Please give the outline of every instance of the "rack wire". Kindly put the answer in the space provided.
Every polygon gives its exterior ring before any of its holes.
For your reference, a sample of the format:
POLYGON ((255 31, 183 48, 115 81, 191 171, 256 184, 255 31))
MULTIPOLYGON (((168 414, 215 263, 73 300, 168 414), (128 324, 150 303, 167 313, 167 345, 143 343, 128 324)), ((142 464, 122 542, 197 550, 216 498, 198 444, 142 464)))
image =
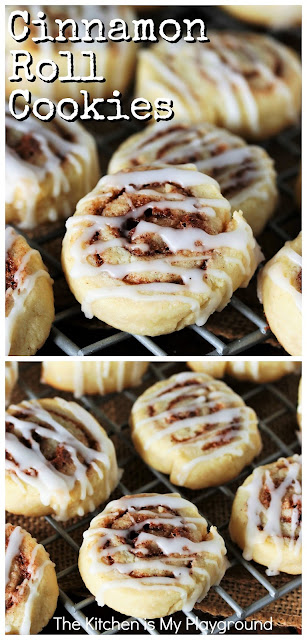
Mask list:
MULTIPOLYGON (((259 403, 262 393, 268 393, 272 401, 273 411, 258 421, 263 440, 266 444, 263 457, 243 470, 234 483, 238 487, 257 465, 270 463, 282 456, 288 456, 298 451, 299 446, 297 439, 287 442, 287 438, 282 438, 275 430, 276 421, 280 422, 283 418, 292 414, 295 425, 296 407, 281 386, 275 383, 263 385, 245 385, 245 392, 241 394, 244 400, 249 403, 259 403)), ((243 608, 223 586, 223 579, 219 586, 212 587, 217 593, 230 607, 233 613, 223 620, 231 628, 236 622, 244 620, 301 585, 301 576, 287 576, 288 580, 276 587, 266 575, 264 568, 243 559, 241 552, 227 537, 228 517, 217 526, 225 540, 232 568, 241 565, 266 593, 243 608)), ((161 492, 179 492, 184 498, 192 500, 210 524, 206 510, 202 513, 202 504, 208 504, 209 498, 216 504, 224 498, 232 502, 234 496, 233 481, 223 485, 195 492, 174 486, 165 475, 146 465, 146 481, 135 487, 126 481, 120 483, 116 491, 123 495, 154 491, 161 492)), ((82 396, 78 401, 98 419, 110 436, 116 439, 119 466, 125 468, 129 464, 136 470, 142 462, 135 450, 127 433, 129 409, 125 421, 118 423, 110 417, 100 404, 102 399, 98 396, 82 396), (124 452, 119 456, 119 449, 124 452)), ((93 596, 89 594, 79 600, 73 600, 64 590, 60 588, 60 599, 65 609, 73 619, 80 623, 82 629, 89 634, 106 635, 118 632, 125 633, 122 623, 136 619, 118 614, 119 626, 114 629, 101 632, 87 622, 87 615, 105 619, 117 613, 109 609, 98 607, 93 596)), ((61 523, 48 516, 46 520, 54 530, 53 534, 40 541, 47 548, 61 536, 77 554, 80 546, 72 536, 77 530, 82 533, 87 529, 92 518, 103 509, 103 504, 94 512, 65 527, 65 523, 61 523)), ((29 399, 54 395, 54 389, 41 387, 37 394, 37 385, 29 381, 28 369, 41 366, 36 363, 20 365, 20 376, 18 384, 23 394, 29 399)), ((183 367, 183 363, 163 363, 151 364, 145 378, 145 386, 166 378, 183 367)), ((210 630, 203 628, 203 621, 207 619, 202 611, 194 610, 186 614, 180 613, 174 614, 173 618, 187 616, 193 626, 194 633, 205 635, 210 634, 210 630)), ((129 406, 135 401, 137 396, 134 390, 128 389, 117 395, 117 403, 121 398, 129 401, 129 406)), ((71 563, 57 574, 59 581, 76 571, 77 563, 71 563)), ((144 632, 153 635, 159 634, 157 629, 152 627, 149 621, 137 619, 144 632)), ((232 386, 236 388, 236 382, 232 379, 232 386)), ((109 400, 110 395, 103 398, 109 400)))
MULTIPOLYGON (((260 304, 255 308, 250 305, 243 289, 233 297, 230 304, 221 314, 231 314, 230 325, 244 322, 245 330, 244 336, 236 339, 222 338, 223 334, 209 324, 202 327, 194 325, 174 334, 154 338, 129 334, 100 323, 96 320, 84 320, 80 307, 69 293, 64 277, 59 258, 60 242, 66 231, 62 223, 44 229, 35 234, 23 234, 31 246, 39 250, 54 279, 56 299, 61 298, 61 303, 56 309, 56 314, 50 336, 40 354, 45 355, 62 355, 87 356, 96 354, 117 355, 142 355, 149 354, 157 356, 174 355, 184 355, 184 345, 189 345, 189 355, 233 355, 241 353, 252 354, 262 355, 269 353, 260 345, 272 337, 260 304), (57 252, 53 249, 57 243, 57 252), (63 307, 63 299, 67 301, 63 307), (60 297, 58 291, 62 292, 60 297)), ((300 228, 300 218, 293 193, 293 182, 299 170, 300 158, 300 126, 294 126, 261 144, 275 160, 277 165, 280 200, 278 212, 268 225, 260 240, 269 245, 265 256, 269 258, 268 252, 275 252, 288 240, 296 236, 300 228)), ((141 124, 126 120, 124 127, 119 124, 107 132, 106 127, 89 126, 95 136, 100 154, 102 172, 106 171, 107 164, 113 152, 122 141, 131 134, 141 130, 141 124)), ((190 16, 195 12, 206 21, 208 32, 213 28, 246 30, 250 28, 225 13, 217 7, 178 7, 172 7, 172 17, 179 19, 188 11, 190 16)), ((273 35, 286 44, 290 38, 291 45, 299 52, 301 33, 299 27, 286 33, 277 32, 273 35)), ((155 19, 163 19, 168 12, 167 7, 160 7, 154 14, 155 19)), ((269 354, 285 354, 279 349, 272 347, 269 354)), ((255 288, 254 280, 250 287, 255 288)))

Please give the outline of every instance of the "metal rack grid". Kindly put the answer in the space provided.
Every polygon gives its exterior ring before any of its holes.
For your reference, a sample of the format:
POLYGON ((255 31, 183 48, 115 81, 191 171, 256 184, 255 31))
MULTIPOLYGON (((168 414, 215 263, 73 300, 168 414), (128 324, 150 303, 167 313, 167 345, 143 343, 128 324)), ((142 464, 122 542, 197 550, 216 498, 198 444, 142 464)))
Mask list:
MULTIPOLYGON (((254 347, 259 346, 273 336, 259 307, 259 312, 255 312, 244 300, 243 293, 243 301, 237 296, 233 296, 230 305, 239 315, 249 321, 251 328, 244 337, 230 341, 224 340, 206 327, 191 326, 184 330, 188 332, 185 339, 179 331, 175 338, 173 333, 170 341, 129 334, 110 327, 106 331, 102 322, 99 338, 96 331, 94 341, 91 332, 87 332, 86 344, 80 345, 77 338, 72 336, 71 329, 82 314, 79 303, 74 302, 57 312, 50 336, 40 353, 46 355, 59 355, 63 354, 85 356, 104 353, 121 355, 127 351, 120 351, 122 343, 129 343, 130 355, 136 355, 141 353, 159 356, 172 355, 182 355, 182 342, 188 341, 190 345, 197 342, 196 354, 209 355, 233 355, 247 352, 254 347), (100 337, 102 331, 106 335, 100 337)), ((296 160, 281 170, 278 175, 278 186, 281 196, 287 197, 288 203, 280 207, 280 213, 269 222, 267 229, 275 235, 279 248, 292 237, 288 226, 299 214, 296 206, 291 183, 299 171, 300 155, 300 130, 298 126, 293 126, 275 137, 260 144, 270 152, 273 144, 275 151, 272 155, 277 160, 281 157, 287 158, 290 153, 296 160)), ((47 247, 49 243, 63 237, 65 231, 62 224, 54 226, 39 238, 22 233, 31 246, 39 250, 54 279, 56 288, 59 280, 64 279, 60 262, 47 247)), ((105 162, 109 160, 116 146, 131 134, 141 130, 141 125, 134 122, 125 122, 125 136, 120 125, 107 134, 100 130, 94 131, 99 151, 105 162)), ((210 28, 251 29, 248 25, 239 22, 216 7, 197 7, 197 14, 204 17, 209 32, 210 28)), ((291 29, 291 45, 300 50, 300 29, 291 29)), ((186 7, 172 7, 172 17, 179 18, 186 7)), ((274 35, 285 42, 285 34, 277 31, 274 35)), ((160 13, 168 12, 166 7, 160 7, 160 13)), ((84 338, 84 331, 82 331, 81 342, 84 338)), ((257 356, 261 354, 258 348, 257 356)), ((88 320, 88 323, 96 322, 88 320)))
MULTIPOLYGON (((301 585, 301 576, 292 577, 279 588, 275 587, 266 575, 258 569, 255 563, 244 560, 239 549, 232 542, 226 542, 227 550, 232 554, 231 567, 242 565, 248 572, 267 592, 265 596, 256 600, 243 609, 223 587, 223 580, 219 586, 212 587, 234 612, 223 620, 231 626, 236 622, 244 620, 258 611, 301 585)), ((259 421, 259 427, 263 437, 268 437, 274 447, 274 451, 261 460, 261 465, 270 463, 282 456, 293 455, 298 447, 297 439, 288 445, 270 428, 271 423, 290 412, 295 416, 296 407, 282 391, 273 384, 260 384, 248 389, 242 396, 245 402, 266 390, 282 404, 281 408, 259 421)), ((130 440, 124 433, 127 423, 119 424, 111 420, 108 416, 97 404, 95 397, 83 396, 77 400, 98 419, 107 431, 109 436, 116 435, 129 451, 128 456, 118 460, 119 468, 128 464, 128 458, 138 464, 139 457, 130 440)), ((60 588, 60 599, 66 610, 81 626, 88 634, 107 635, 122 631, 122 626, 112 630, 100 632, 92 626, 88 626, 84 610, 95 603, 95 599, 92 595, 75 602, 60 588)), ((70 534, 77 529, 86 530, 92 518, 101 511, 101 506, 95 511, 67 527, 49 516, 44 519, 54 528, 54 534, 40 541, 46 547, 61 536, 78 553, 79 546, 70 534)), ((147 466, 152 476, 151 480, 132 490, 120 481, 118 488, 123 495, 153 491, 162 486, 166 492, 179 492, 185 498, 185 489, 173 485, 165 475, 147 466)), ((207 516, 199 507, 199 503, 213 496, 217 500, 224 495, 232 501, 235 495, 230 487, 233 481, 226 484, 197 492, 192 501, 211 526, 207 516)), ((155 377, 153 382, 165 379, 174 372, 174 366, 178 367, 178 363, 150 364, 149 374, 144 378, 155 377)), ((37 395, 27 381, 27 376, 21 372, 19 385, 29 399, 47 396, 45 389, 37 395)), ((195 610, 185 614, 195 626, 195 632, 203 635, 212 634, 202 628, 202 612, 195 610)), ((240 484, 256 468, 257 464, 251 463, 235 480, 240 484)), ((76 562, 57 574, 59 580, 75 571, 77 567, 76 562)), ((147 633, 154 635, 159 634, 156 629, 152 629, 146 620, 137 619, 147 633)), ((122 392, 130 402, 134 402, 138 396, 130 389, 122 392)), ((228 519, 218 527, 221 534, 228 529, 228 519)), ((103 609, 96 604, 96 616, 103 616, 103 609)), ((125 621, 134 619, 125 616, 125 621)), ((32 364, 27 367, 40 366, 37 364, 32 364)))

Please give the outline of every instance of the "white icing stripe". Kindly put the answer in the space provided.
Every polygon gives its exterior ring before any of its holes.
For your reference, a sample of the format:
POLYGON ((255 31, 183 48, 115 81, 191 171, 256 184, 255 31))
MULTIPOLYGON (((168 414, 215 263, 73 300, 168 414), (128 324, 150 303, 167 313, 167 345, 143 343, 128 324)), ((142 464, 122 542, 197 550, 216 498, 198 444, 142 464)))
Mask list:
MULTIPOLYGON (((87 317, 93 317, 93 305, 96 300, 115 297, 140 300, 149 293, 151 300, 169 301, 174 293, 196 313, 196 324, 203 325, 213 310, 219 310, 227 304, 233 292, 232 280, 222 270, 216 271, 207 266, 205 279, 203 270, 195 265, 195 260, 201 263, 211 250, 229 249, 240 252, 240 257, 234 259, 229 251, 225 251, 224 260, 228 263, 238 264, 243 276, 250 272, 250 252, 254 253, 255 261, 260 259, 258 246, 254 239, 249 226, 238 213, 233 216, 234 228, 228 231, 210 234, 199 228, 173 228, 141 220, 128 235, 124 231, 127 220, 139 220, 147 210, 163 211, 174 208, 179 212, 194 212, 205 218, 215 216, 216 210, 224 216, 231 206, 224 198, 198 198, 177 194, 174 202, 173 192, 162 194, 155 190, 158 200, 154 200, 135 208, 131 202, 130 212, 123 216, 75 215, 67 221, 67 233, 64 241, 70 244, 69 250, 74 262, 69 274, 72 279, 99 277, 98 285, 83 296, 82 309, 87 317), (169 282, 152 282, 137 284, 122 282, 124 278, 141 272, 163 274, 180 277, 180 284, 169 282), (146 239, 159 237, 174 255, 140 256, 136 253, 147 247, 146 239), (130 253, 127 262, 111 263, 107 249, 117 246, 130 253), (200 308, 199 302, 193 298, 193 294, 207 296, 206 304, 200 308), (210 276, 221 281, 222 286, 211 288, 210 276), (100 255, 99 265, 88 259, 94 255, 100 255), (118 237, 118 227, 122 227, 122 237, 118 237), (186 264, 193 261, 190 269, 186 264), (183 254, 190 251, 193 256, 183 254), (115 239, 109 240, 112 233, 115 239)), ((125 189, 126 196, 141 193, 137 187, 148 186, 152 184, 174 183, 184 187, 215 181, 196 171, 174 167, 116 174, 102 178, 98 186, 110 187, 110 191, 100 197, 112 196, 112 189, 125 189)), ((100 196, 94 192, 81 201, 83 207, 95 200, 98 205, 100 196)))
MULTIPOLYGON (((281 524, 282 510, 288 508, 283 506, 286 495, 292 495, 293 505, 301 503, 301 483, 298 478, 301 471, 301 457, 296 455, 291 459, 280 459, 287 467, 284 479, 275 486, 273 473, 274 469, 265 470, 261 467, 254 469, 251 482, 244 488, 247 494, 247 524, 243 556, 248 560, 252 559, 254 546, 269 539, 276 548, 276 555, 272 555, 272 560, 266 572, 270 575, 275 575, 282 560, 282 549, 284 542, 284 537, 281 524), (266 506, 260 501, 260 494, 264 486, 270 494, 270 499, 266 506)), ((299 516, 301 507, 291 509, 291 531, 290 542, 293 553, 299 554, 301 550, 301 528, 299 516)))
POLYGON ((196 542, 190 539, 197 528, 197 523, 201 524, 201 518, 179 515, 178 510, 192 507, 189 502, 176 495, 146 495, 142 496, 126 496, 109 504, 105 511, 94 519, 89 530, 84 533, 84 540, 89 546, 90 573, 103 575, 106 579, 102 581, 97 598, 98 604, 103 604, 105 592, 110 589, 122 588, 151 590, 172 588, 179 593, 183 603, 183 610, 188 611, 192 609, 196 601, 201 600, 207 592, 211 585, 210 575, 206 567, 207 562, 215 566, 215 574, 219 574, 218 582, 224 573, 226 566, 224 557, 226 553, 224 542, 215 529, 211 528, 204 541, 196 542), (128 529, 119 529, 101 525, 105 515, 107 523, 111 513, 120 517, 121 511, 128 511, 131 523, 128 529), (187 532, 175 537, 158 535, 162 526, 183 529, 187 532), (159 557, 155 551, 153 556, 148 556, 148 545, 154 545, 163 553, 159 557), (193 567, 197 563, 198 553, 203 558, 202 567, 193 567), (136 579, 130 576, 132 572, 144 572, 144 575, 136 579), (147 517, 142 521, 136 520, 138 513, 147 517), (107 557, 112 557, 112 564, 102 560, 107 557), (133 560, 126 560, 128 553, 134 555, 133 560), (133 547, 130 541, 134 531, 135 533, 133 547), (148 525, 152 527, 155 533, 148 532, 148 525), (117 556, 124 551, 123 560, 117 556), (163 576, 165 572, 173 574, 170 576, 163 576), (192 570, 188 565, 193 560, 192 570), (167 511, 161 512, 160 506, 167 511), (121 580, 117 579, 117 575, 121 576, 121 580), (157 512, 152 510, 159 507, 157 512), (198 575, 197 582, 194 574, 198 575))
MULTIPOLYGON (((20 623, 19 634, 24 635, 30 634, 32 621, 32 612, 33 606, 38 595, 38 590, 47 565, 55 566, 48 557, 42 564, 35 564, 36 557, 39 549, 45 549, 39 544, 35 544, 29 560, 27 570, 27 574, 31 578, 24 578, 23 582, 18 589, 19 597, 25 597, 23 612, 20 623), (27 592, 25 595, 25 589, 27 592)), ((15 527, 10 535, 5 554, 5 566, 6 580, 5 585, 7 586, 11 577, 12 565, 14 558, 20 554, 23 541, 25 537, 25 533, 20 526, 15 527)), ((9 627, 5 632, 9 632, 9 627)))
POLYGON ((113 451, 113 444, 100 428, 98 424, 90 414, 77 404, 57 398, 57 402, 64 412, 68 411, 68 418, 76 421, 97 443, 98 450, 86 446, 70 432, 50 413, 41 406, 39 402, 24 402, 19 405, 11 406, 11 410, 24 414, 25 419, 18 418, 7 412, 6 421, 14 426, 14 431, 6 433, 6 449, 10 457, 6 461, 6 471, 11 473, 24 483, 31 486, 39 492, 42 504, 50 506, 51 502, 56 513, 55 517, 62 520, 67 519, 67 509, 70 499, 70 493, 78 483, 80 487, 80 501, 92 495, 94 490, 88 474, 88 468, 92 467, 107 484, 107 492, 109 492, 106 469, 110 469, 110 455, 113 451), (41 450, 39 442, 33 437, 34 432, 41 439, 50 439, 63 446, 68 453, 75 470, 72 475, 59 471, 45 457, 41 450), (26 473, 30 469, 34 469, 36 473, 32 474, 26 473), (23 440, 27 440, 27 446, 20 438, 21 434, 23 440))
MULTIPOLYGON (((43 269, 39 269, 28 275, 26 273, 27 266, 32 257, 38 252, 29 248, 29 249, 24 255, 17 270, 15 272, 13 276, 14 282, 18 284, 15 289, 9 287, 6 291, 6 298, 9 304, 9 311, 5 319, 5 328, 6 348, 5 355, 9 355, 11 347, 12 337, 15 323, 25 304, 27 298, 33 290, 38 279, 42 277, 47 278, 51 284, 53 282, 47 270, 43 269)), ((17 239, 18 235, 12 227, 6 227, 5 233, 6 251, 6 261, 10 256, 10 252, 14 243, 17 239)))
POLYGON ((5 553, 5 587, 6 587, 10 579, 11 570, 13 561, 16 556, 20 554, 20 549, 24 536, 24 534, 20 526, 16 526, 12 532, 9 538, 8 544, 5 553))

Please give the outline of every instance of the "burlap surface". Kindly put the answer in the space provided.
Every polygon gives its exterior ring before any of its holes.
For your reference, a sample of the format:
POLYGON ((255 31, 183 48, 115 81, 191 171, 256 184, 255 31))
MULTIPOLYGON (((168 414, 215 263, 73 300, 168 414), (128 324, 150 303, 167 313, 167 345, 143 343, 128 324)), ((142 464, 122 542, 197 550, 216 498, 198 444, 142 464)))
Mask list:
MULTIPOLYGON (((103 397, 94 396, 95 407, 101 410, 108 419, 122 427, 122 433, 127 437, 127 441, 109 429, 102 419, 102 423, 110 433, 115 445, 120 466, 124 468, 122 480, 129 492, 137 492, 139 488, 154 478, 153 473, 134 452, 129 436, 128 420, 132 401, 123 393, 103 397)), ((223 536, 228 539, 227 525, 231 511, 231 500, 218 489, 209 492, 185 490, 182 491, 186 498, 194 501, 210 522, 220 527, 223 536)), ((235 566, 227 571, 221 585, 243 609, 265 595, 266 591, 242 566, 235 566)), ((265 621, 272 617, 274 624, 299 628, 301 624, 301 591, 297 588, 252 616, 253 619, 265 621)), ((20 378, 11 401, 17 403, 26 397, 22 381, 33 392, 41 396, 53 396, 59 393, 45 385, 40 384, 40 363, 26 364, 20 364, 20 378)), ((45 545, 56 565, 57 573, 78 562, 78 553, 61 537, 57 536, 45 545)), ((264 388, 261 392, 251 398, 248 404, 256 410, 260 419, 264 420, 283 407, 282 403, 268 388, 264 388)), ((21 525, 40 541, 56 534, 53 528, 44 518, 27 518, 7 514, 7 521, 21 525)), ((295 413, 288 411, 282 416, 277 418, 270 423, 272 430, 287 444, 293 443, 297 429, 295 413)), ((60 587, 69 594, 73 601, 77 601, 89 595, 82 581, 77 568, 59 581, 60 587)), ((234 612, 212 588, 210 593, 198 607, 207 615, 226 617, 234 612)), ((291 375, 274 384, 275 388, 281 391, 295 406, 297 397, 298 377, 291 375)), ((77 528, 69 533, 79 546, 82 541, 82 535, 93 515, 89 514, 85 519, 77 518, 62 525, 67 530, 71 525, 78 524, 77 528)), ((256 461, 259 465, 263 459, 277 451, 276 446, 270 437, 262 432, 263 450, 256 461)), ((227 381, 234 390, 241 394, 251 388, 251 383, 241 383, 228 377, 227 381)), ((156 380, 153 370, 150 370, 139 388, 133 390, 137 395, 156 380)), ((291 576, 282 574, 270 579, 276 588, 291 580, 291 576)), ((167 366, 167 375, 185 369, 183 362, 167 366)), ((251 470, 246 468, 242 479, 231 482, 230 489, 234 492, 251 470)), ((162 482, 155 486, 154 490, 162 493, 167 490, 162 482)), ((118 497, 122 494, 118 488, 111 497, 118 497)), ((60 393, 61 396, 72 399, 72 394, 60 393)), ((258 565, 258 569, 264 574, 264 568, 258 565)), ((104 615, 100 608, 96 615, 104 615)))

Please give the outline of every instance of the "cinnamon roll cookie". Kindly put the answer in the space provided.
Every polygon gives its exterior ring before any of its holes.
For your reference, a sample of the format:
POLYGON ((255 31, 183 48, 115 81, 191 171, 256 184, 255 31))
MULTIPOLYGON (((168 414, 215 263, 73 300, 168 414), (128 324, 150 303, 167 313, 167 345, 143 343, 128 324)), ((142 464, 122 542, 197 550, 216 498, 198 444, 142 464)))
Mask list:
POLYGON ((22 236, 16 233, 12 227, 7 227, 5 231, 6 257, 5 327, 6 335, 6 355, 33 355, 44 343, 49 335, 54 316, 53 282, 37 250, 33 250, 22 236))
POLYGON ((13 635, 36 635, 45 627, 55 612, 59 592, 54 565, 51 561, 49 555, 43 546, 36 541, 29 533, 20 527, 7 523, 5 530, 5 633, 13 635))
POLYGON ((95 361, 97 362, 75 361, 71 362, 66 360, 61 362, 47 361, 42 364, 42 382, 62 390, 74 392, 75 397, 79 397, 84 394, 105 394, 113 392, 119 392, 128 387, 137 386, 141 383, 142 377, 148 367, 148 362, 133 362, 123 361, 111 362, 95 361))
MULTIPOLYGON (((24 45, 12 38, 7 29, 6 44, 6 92, 7 98, 12 91, 12 84, 9 79, 13 72, 13 60, 11 50, 25 48, 31 54, 33 61, 30 69, 34 70, 43 58, 52 59, 59 69, 59 78, 47 84, 37 74, 34 85, 23 77, 22 88, 33 92, 37 98, 44 98, 48 87, 48 99, 57 102, 68 97, 80 102, 83 97, 79 90, 87 90, 92 98, 104 99, 111 97, 114 90, 124 93, 132 80, 136 63, 137 43, 129 41, 108 40, 107 35, 111 20, 126 22, 128 33, 134 33, 133 20, 136 16, 131 7, 101 4, 96 4, 94 13, 90 4, 72 5, 47 5, 35 6, 22 5, 23 11, 28 10, 33 21, 36 17, 38 9, 46 15, 47 31, 52 39, 59 37, 59 21, 72 20, 76 23, 79 37, 87 36, 87 41, 70 40, 66 41, 53 41, 38 43, 33 41, 33 37, 39 37, 41 30, 33 25, 32 20, 29 26, 29 35, 24 45), (97 24, 88 29, 89 35, 86 35, 86 24, 100 20, 103 26, 100 30, 97 24), (59 79, 73 75, 81 77, 79 81, 62 81, 59 79), (86 79, 93 76, 103 77, 106 81, 96 81, 92 82, 86 79), (73 73, 69 70, 73 65, 73 73)), ((21 35, 26 25, 22 18, 17 18, 14 27, 15 34, 21 35)), ((64 30, 64 38, 70 38, 73 34, 73 30, 69 24, 64 30)), ((20 8, 20 6, 9 5, 8 12, 20 8)), ((121 32, 121 27, 114 26, 113 34, 117 27, 121 32)))
POLYGON ((292 27, 301 24, 302 16, 302 5, 282 5, 222 5, 223 9, 237 18, 243 21, 266 27, 270 27, 274 29, 280 29, 292 27))
POLYGON ((27 516, 53 515, 57 520, 63 520, 92 511, 107 499, 118 483, 119 475, 114 447, 103 428, 85 409, 73 402, 68 402, 60 398, 25 401, 17 405, 10 405, 6 415, 6 508, 10 512, 27 516))
POLYGON ((69 285, 88 318, 96 317, 121 330, 137 334, 158 335, 172 332, 194 323, 202 326, 214 311, 223 309, 228 303, 235 289, 248 284, 260 259, 260 252, 249 226, 239 211, 231 216, 229 202, 222 196, 215 180, 197 171, 193 165, 176 166, 158 165, 152 167, 137 167, 135 171, 104 176, 93 191, 79 202, 75 215, 67 221, 67 232, 63 241, 62 264, 69 285))
POLYGON ((237 543, 243 551, 243 557, 248 560, 253 560, 267 567, 267 575, 275 575, 280 571, 292 574, 297 574, 301 573, 301 470, 301 460, 299 456, 295 455, 289 458, 281 458, 277 461, 267 465, 256 468, 237 491, 233 505, 230 523, 230 534, 233 541, 237 543))
POLYGON ((215 377, 221 378, 227 374, 241 380, 245 380, 260 383, 272 382, 281 378, 285 375, 292 373, 299 374, 302 365, 298 362, 282 361, 256 361, 252 360, 246 361, 239 361, 233 360, 223 362, 213 363, 206 361, 191 361, 186 364, 194 371, 206 373, 215 377))
POLYGON ((18 378, 18 363, 10 361, 11 362, 5 362, 5 403, 7 407, 11 399, 10 398, 11 394, 18 378))
POLYGON ((191 125, 181 122, 176 123, 172 122, 167 123, 159 122, 132 136, 121 145, 113 156, 109 165, 109 174, 142 165, 162 162, 172 165, 179 165, 187 163, 194 163, 198 170, 216 179, 219 184, 223 196, 229 200, 232 212, 238 209, 242 210, 245 218, 253 230, 254 235, 259 235, 274 211, 277 201, 276 175, 273 161, 261 147, 248 145, 240 138, 224 130, 207 123, 191 125))
POLYGON ((140 95, 152 102, 162 95, 172 99, 176 119, 199 123, 205 121, 228 129, 248 139, 262 139, 276 134, 286 127, 298 121, 301 108, 301 67, 298 54, 271 37, 248 32, 244 33, 210 31, 210 42, 190 44, 181 40, 176 43, 163 41, 152 47, 140 50, 137 74, 136 95, 140 95))
POLYGON ((162 495, 153 493, 127 496, 108 504, 104 511, 93 519, 89 529, 85 533, 79 557, 79 569, 84 582, 99 604, 108 606, 126 615, 144 618, 153 618, 162 617, 180 610, 189 611, 204 598, 211 586, 220 582, 227 568, 226 551, 223 539, 218 533, 215 527, 210 527, 195 506, 175 493, 162 495))
POLYGON ((264 311, 270 328, 285 350, 291 355, 297 356, 302 354, 302 237, 301 232, 296 239, 286 242, 284 246, 264 267, 258 275, 258 296, 263 305, 264 311))
POLYGON ((41 223, 50 222, 71 215, 79 199, 95 186, 99 175, 99 163, 94 138, 77 123, 66 122, 57 116, 52 122, 42 122, 32 115, 27 120, 19 121, 7 113, 6 118, 6 149, 5 153, 6 171, 6 222, 15 224, 21 228, 32 228, 41 223))
POLYGON ((199 489, 225 483, 236 477, 240 472, 261 450, 262 446, 255 412, 244 404, 242 399, 224 383, 201 373, 184 372, 177 374, 166 380, 157 383, 140 396, 133 406, 130 420, 132 439, 137 451, 147 463, 159 471, 170 475, 170 479, 173 484, 193 489, 199 489))

